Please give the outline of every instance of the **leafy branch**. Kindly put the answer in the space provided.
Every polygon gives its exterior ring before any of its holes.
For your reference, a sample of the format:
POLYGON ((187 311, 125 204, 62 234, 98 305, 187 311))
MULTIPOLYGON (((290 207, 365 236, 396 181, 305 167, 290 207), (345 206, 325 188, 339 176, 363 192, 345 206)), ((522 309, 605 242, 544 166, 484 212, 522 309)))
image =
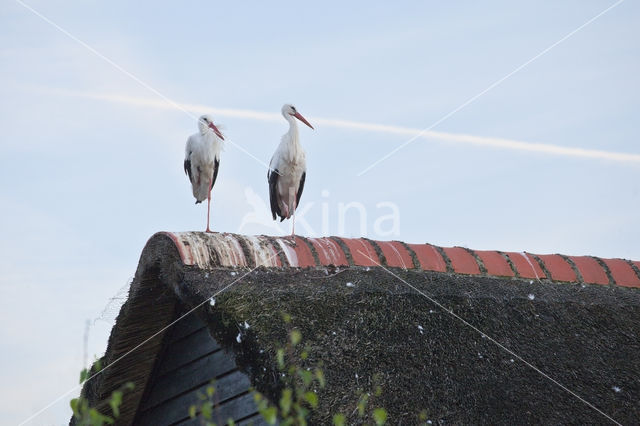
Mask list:
POLYGON ((309 348, 300 349, 302 342, 302 333, 297 329, 290 326, 291 316, 283 313, 282 317, 289 329, 287 343, 282 347, 277 349, 276 358, 281 380, 284 386, 277 404, 272 403, 260 392, 255 391, 254 396, 259 411, 265 421, 269 424, 276 424, 279 418, 281 426, 306 426, 309 413, 318 407, 319 402, 317 390, 325 387, 325 376, 319 364, 314 367, 303 367, 309 356, 309 348))
MULTIPOLYGON (((113 391, 109 399, 104 400, 95 406, 90 406, 88 399, 82 395, 77 398, 72 399, 70 403, 73 413, 75 424, 81 426, 101 426, 114 424, 116 420, 120 415, 120 407, 122 403, 124 393, 133 390, 135 386, 133 382, 127 382, 117 389, 113 391), (111 416, 104 414, 103 409, 108 405, 111 411, 111 416)), ((80 374, 79 384, 84 384, 89 379, 102 370, 101 360, 97 359, 93 364, 91 369, 83 369, 80 374)))

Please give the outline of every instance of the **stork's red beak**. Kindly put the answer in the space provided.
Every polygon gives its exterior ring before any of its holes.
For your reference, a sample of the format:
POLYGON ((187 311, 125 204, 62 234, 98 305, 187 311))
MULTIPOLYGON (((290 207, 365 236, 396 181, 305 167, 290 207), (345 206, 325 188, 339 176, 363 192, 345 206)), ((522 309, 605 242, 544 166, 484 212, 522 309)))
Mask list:
POLYGON ((295 114, 291 114, 295 117, 304 123, 311 128, 314 129, 309 123, 300 113, 296 112, 295 114))
POLYGON ((212 123, 210 123, 209 126, 216 134, 219 137, 223 140, 224 140, 224 137, 218 128, 212 123))

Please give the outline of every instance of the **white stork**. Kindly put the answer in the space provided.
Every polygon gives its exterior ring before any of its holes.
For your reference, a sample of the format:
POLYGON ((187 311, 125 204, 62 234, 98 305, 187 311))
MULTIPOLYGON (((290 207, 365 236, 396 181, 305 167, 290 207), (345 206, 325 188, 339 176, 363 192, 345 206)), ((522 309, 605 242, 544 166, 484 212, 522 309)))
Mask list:
POLYGON ((293 105, 285 104, 280 112, 289 123, 289 131, 283 135, 282 139, 270 162, 268 176, 271 210, 274 221, 278 215, 281 221, 293 217, 292 237, 295 233, 295 211, 298 205, 303 191, 306 175, 306 164, 305 153, 300 144, 297 123, 294 118, 298 119, 313 129, 309 123, 296 109, 293 105))
POLYGON ((198 121, 199 132, 194 134, 189 137, 186 144, 184 166, 185 172, 188 176, 192 186, 192 192, 196 200, 196 204, 208 199, 207 224, 206 232, 212 232, 209 227, 211 196, 211 191, 217 177, 219 166, 220 154, 222 146, 223 135, 215 125, 210 115, 202 115, 198 121))

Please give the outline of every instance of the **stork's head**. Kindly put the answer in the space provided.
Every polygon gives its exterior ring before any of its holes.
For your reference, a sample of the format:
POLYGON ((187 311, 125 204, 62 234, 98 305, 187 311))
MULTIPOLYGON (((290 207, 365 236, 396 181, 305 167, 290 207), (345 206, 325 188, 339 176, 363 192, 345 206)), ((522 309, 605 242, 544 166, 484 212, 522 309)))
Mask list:
POLYGON ((210 128, 220 139, 224 140, 224 137, 220 131, 213 122, 213 118, 209 115, 202 115, 198 121, 198 126, 201 134, 205 134, 210 128))
POLYGON ((290 116, 292 116, 296 118, 304 123, 308 126, 313 129, 313 128, 309 123, 297 110, 293 105, 289 104, 285 104, 282 108, 282 113, 286 120, 290 116))

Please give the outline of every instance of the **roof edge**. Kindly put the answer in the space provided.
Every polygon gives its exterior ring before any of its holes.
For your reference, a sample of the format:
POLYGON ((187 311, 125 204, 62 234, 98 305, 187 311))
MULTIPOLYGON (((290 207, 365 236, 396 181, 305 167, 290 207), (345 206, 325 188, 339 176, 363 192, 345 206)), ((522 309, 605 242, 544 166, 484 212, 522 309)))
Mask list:
POLYGON ((253 268, 262 266, 267 268, 348 267, 373 267, 377 266, 458 274, 511 278, 546 280, 550 281, 640 288, 640 261, 603 258, 592 256, 570 256, 558 254, 539 255, 526 252, 507 252, 487 250, 476 250, 460 247, 441 247, 428 244, 409 244, 398 241, 376 241, 364 238, 325 237, 321 238, 258 236, 251 236, 227 233, 180 232, 159 232, 149 239, 146 246, 153 245, 156 238, 171 238, 184 265, 207 269, 224 267, 235 268, 253 268))
MULTIPOLYGON (((88 399, 91 406, 97 407, 103 414, 111 415, 109 400, 113 391, 118 390, 127 382, 132 382, 135 386, 122 401, 117 424, 132 424, 160 349, 164 335, 174 316, 177 299, 167 288, 177 291, 184 265, 184 258, 175 235, 168 233, 157 233, 152 236, 143 249, 134 278, 131 284, 126 302, 122 306, 110 335, 105 353, 101 360, 103 369, 94 374, 84 383, 81 394, 88 399)), ((70 425, 76 424, 76 420, 72 416, 70 425)))

